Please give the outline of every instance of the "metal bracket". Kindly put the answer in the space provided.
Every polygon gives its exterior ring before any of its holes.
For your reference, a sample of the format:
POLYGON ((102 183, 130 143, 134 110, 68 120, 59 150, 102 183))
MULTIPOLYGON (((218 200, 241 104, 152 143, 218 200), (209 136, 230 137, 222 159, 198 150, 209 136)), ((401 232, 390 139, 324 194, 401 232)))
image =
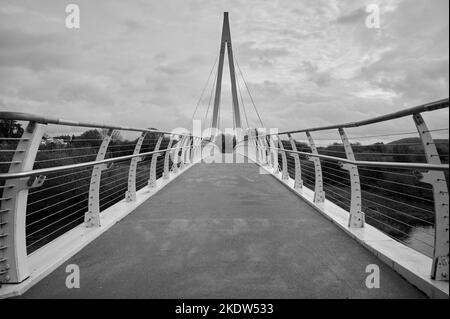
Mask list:
POLYGON ((284 149, 284 146, 281 140, 278 135, 278 143, 281 151, 282 163, 282 180, 288 180, 289 178, 288 170, 287 165, 287 160, 286 153, 284 149))
MULTIPOLYGON (((131 159, 128 177, 128 187, 125 196, 126 201, 135 201, 136 199, 136 174, 138 163, 143 159, 140 157, 135 157, 131 159)), ((143 132, 139 138, 138 138, 133 152, 133 156, 139 154, 144 140, 147 134, 147 132, 143 132)))
MULTIPOLYGON (((299 154, 295 153, 291 153, 291 155, 294 159, 295 163, 295 177, 294 188, 297 189, 301 190, 303 186, 303 183, 301 173, 301 164, 299 154)), ((291 144, 291 149, 297 153, 297 149, 295 141, 290 133, 289 135, 288 133, 289 140, 291 144)))
MULTIPOLYGON (((415 173, 420 181, 432 185, 433 191, 435 210, 435 226, 434 249, 431 273, 431 278, 436 280, 449 281, 449 202, 448 189, 445 174, 441 171, 429 171, 422 173, 415 173)), ((421 114, 414 114, 413 118, 423 145, 428 164, 441 164, 438 152, 430 132, 421 114)))
MULTIPOLYGON (((92 172, 88 197, 88 210, 85 214, 84 222, 86 227, 100 227, 100 193, 99 195, 101 178, 102 171, 109 167, 105 164, 94 165, 92 172)), ((110 142, 115 131, 110 129, 107 134, 103 139, 96 157, 96 161, 100 161, 104 159, 110 142)))
MULTIPOLYGON (((10 179, 6 180, 0 197, 4 199, 0 201, 0 238, 0 247, 5 248, 0 250, 0 283, 19 283, 26 279, 29 275, 28 262, 26 247, 26 212, 29 188, 39 187, 46 177, 36 177, 33 179, 10 179)), ((11 161, 15 164, 10 165, 8 173, 14 173, 32 170, 34 165, 37 152, 44 133, 44 129, 45 125, 33 122, 29 122, 17 146, 11 161)))
POLYGON ((34 175, 30 177, 29 178, 26 184, 28 188, 35 188, 40 187, 43 185, 46 178, 46 176, 44 175, 34 175))
MULTIPOLYGON (((170 169, 169 164, 170 166, 170 151, 166 151, 164 156, 164 166, 163 175, 163 179, 169 179, 170 175, 169 176, 170 169)), ((171 134, 170 139, 167 148, 168 149, 172 148, 173 141, 173 137, 171 134)))
MULTIPOLYGON (((148 182, 148 186, 151 188, 157 187, 156 186, 156 174, 157 158, 162 154, 158 153, 154 153, 152 156, 150 168, 150 177, 148 182)), ((163 133, 159 138, 155 146, 154 150, 155 152, 159 151, 160 146, 164 136, 163 133)))
MULTIPOLYGON (((348 227, 357 228, 363 228, 365 224, 365 215, 362 211, 362 194, 360 181, 359 172, 357 165, 350 164, 346 163, 339 163, 340 167, 345 170, 349 172, 351 187, 351 200, 349 216, 348 227)), ((352 147, 343 128, 339 128, 339 133, 341 137, 346 155, 347 159, 355 162, 355 158, 352 147)))
MULTIPOLYGON (((324 207, 325 199, 325 193, 323 187, 323 175, 321 165, 320 158, 312 156, 309 156, 306 158, 314 163, 315 173, 315 184, 314 199, 314 203, 318 206, 322 208, 324 207)), ((311 150, 312 154, 318 155, 318 152, 311 134, 307 131, 306 133, 311 150)))

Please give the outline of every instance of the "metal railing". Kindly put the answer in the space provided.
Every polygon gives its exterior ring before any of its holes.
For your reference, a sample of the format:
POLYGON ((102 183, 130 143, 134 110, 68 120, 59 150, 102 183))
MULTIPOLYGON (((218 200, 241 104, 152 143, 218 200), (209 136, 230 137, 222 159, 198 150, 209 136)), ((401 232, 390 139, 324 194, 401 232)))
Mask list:
MULTIPOLYGON (((80 224, 90 227, 100 227, 100 213, 120 201, 136 201, 136 192, 144 187, 155 188, 159 179, 168 179, 190 162, 194 162, 201 157, 202 138, 186 134, 177 134, 151 129, 143 129, 76 122, 21 113, 0 112, 0 119, 9 125, 16 125, 15 134, 0 137, 0 283, 18 283, 29 277, 27 255, 45 245, 80 224), (62 126, 65 131, 53 139, 43 134, 62 126), (95 128, 76 136, 68 130, 80 127, 95 128), (133 132, 137 135, 130 139, 118 138, 117 132, 133 132), (23 132, 18 132, 16 123, 11 121, 27 121, 23 132)), ((295 188, 300 192, 304 186, 314 191, 314 205, 323 210, 327 200, 349 212, 348 227, 363 228, 366 222, 411 247, 411 240, 418 244, 414 248, 430 256, 433 260, 431 277, 438 280, 448 280, 448 139, 441 141, 432 138, 431 133, 438 131, 428 129, 420 113, 449 108, 447 99, 364 121, 263 135, 259 130, 248 131, 248 138, 260 163, 269 167, 274 173, 281 172, 282 180, 293 179, 295 188), (351 142, 369 139, 409 137, 413 132, 409 132, 356 136, 347 136, 347 130, 403 118, 413 116, 417 139, 398 140, 387 144, 356 144, 351 142), (316 137, 323 132, 338 134, 334 139, 316 137), (411 231, 419 232, 422 236, 409 238, 411 231), (446 146, 446 155, 442 150, 442 145, 446 146)))
POLYGON ((282 180, 294 179, 294 189, 301 191, 304 186, 314 191, 314 204, 320 209, 324 210, 326 199, 349 213, 348 227, 363 228, 366 222, 406 245, 432 258, 431 279, 448 281, 449 238, 448 189, 448 128, 429 130, 421 113, 448 109, 448 98, 435 102, 426 104, 362 121, 267 134, 256 129, 249 132, 249 140, 254 149, 257 161, 275 173, 281 172, 282 180), (347 137, 347 129, 366 128, 370 125, 382 124, 394 120, 412 117, 416 132, 388 133, 347 137), (374 140, 398 139, 387 143, 377 143, 361 144, 365 139, 374 140), (439 140, 432 137, 432 132, 447 132, 447 138, 439 140), (330 138, 330 134, 337 134, 337 138, 330 138), (322 133, 324 138, 315 138, 322 133))
POLYGON ((20 283, 29 276, 27 256, 82 223, 87 227, 100 227, 100 214, 113 205, 123 200, 131 202, 136 201, 136 192, 143 188, 156 188, 160 180, 168 180, 189 163, 197 161, 201 155, 201 138, 188 134, 174 133, 153 129, 125 127, 85 122, 77 122, 16 112, 0 112, 0 118, 3 126, 15 127, 15 134, 0 137, 0 283, 20 283), (74 131, 79 131, 81 126, 90 129, 75 136, 74 131), (120 138, 119 133, 133 134, 132 138, 120 138), (45 132, 53 132, 54 137, 47 136, 45 132), (19 124, 24 121, 24 129, 19 124), (56 131, 62 127, 64 132, 56 131))

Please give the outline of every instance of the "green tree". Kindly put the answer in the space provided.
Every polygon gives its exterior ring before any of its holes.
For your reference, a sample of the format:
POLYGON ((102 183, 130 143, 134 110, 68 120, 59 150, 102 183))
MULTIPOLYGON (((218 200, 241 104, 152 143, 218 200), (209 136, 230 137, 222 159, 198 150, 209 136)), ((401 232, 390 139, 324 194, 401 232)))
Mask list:
POLYGON ((17 138, 21 137, 24 131, 21 124, 14 120, 0 120, 0 138, 17 138))

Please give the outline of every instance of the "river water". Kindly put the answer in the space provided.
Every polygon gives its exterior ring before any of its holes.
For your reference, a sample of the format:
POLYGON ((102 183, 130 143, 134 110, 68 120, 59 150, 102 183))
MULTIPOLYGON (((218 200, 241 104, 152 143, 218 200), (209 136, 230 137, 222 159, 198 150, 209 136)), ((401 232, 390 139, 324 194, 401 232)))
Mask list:
POLYGON ((408 246, 430 257, 433 255, 434 235, 434 228, 431 226, 418 226, 413 228, 405 242, 408 246))

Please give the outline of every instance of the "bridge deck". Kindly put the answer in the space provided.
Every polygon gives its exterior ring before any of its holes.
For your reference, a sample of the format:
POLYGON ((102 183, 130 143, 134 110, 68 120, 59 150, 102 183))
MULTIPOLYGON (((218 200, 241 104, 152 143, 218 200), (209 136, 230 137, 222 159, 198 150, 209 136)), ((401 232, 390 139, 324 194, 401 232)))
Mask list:
POLYGON ((270 176, 259 174, 256 164, 198 164, 170 184, 28 291, 23 298, 116 298, 358 298, 424 298, 421 293, 365 249, 270 176), (79 265, 81 274, 81 289, 67 289, 65 285, 65 266, 70 263, 79 265), (368 264, 376 264, 380 266, 381 284, 380 289, 367 289, 365 283, 366 275, 365 270, 368 264))

